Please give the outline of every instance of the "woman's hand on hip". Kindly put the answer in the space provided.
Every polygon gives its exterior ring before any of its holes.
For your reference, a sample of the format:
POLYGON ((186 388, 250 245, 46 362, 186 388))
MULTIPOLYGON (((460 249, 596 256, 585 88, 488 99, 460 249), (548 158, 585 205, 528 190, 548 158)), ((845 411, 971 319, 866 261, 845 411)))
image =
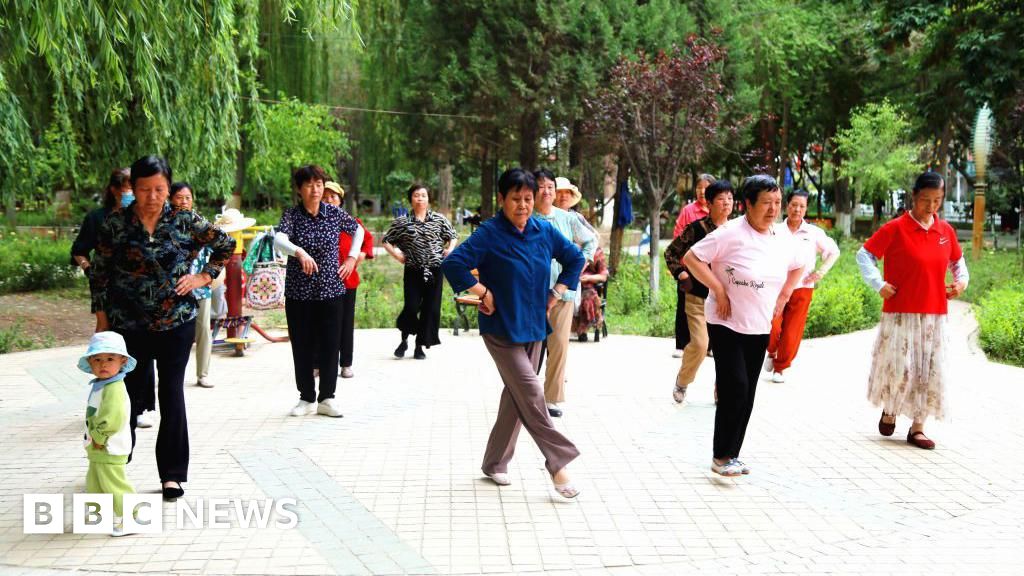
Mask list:
POLYGON ((731 314, 731 304, 727 294, 724 289, 715 293, 716 305, 716 311, 719 318, 726 320, 730 318, 731 314))
POLYGON ((495 311, 495 304, 493 294, 489 291, 484 294, 481 300, 479 308, 480 313, 487 315, 492 315, 495 311))
POLYGON ((318 272, 318 266, 314 259, 304 250, 300 249, 294 256, 298 259, 303 271, 307 275, 311 275, 318 272))
POLYGON ((175 291, 178 296, 183 296, 188 294, 193 290, 210 284, 212 280, 209 274, 205 273, 191 274, 183 276, 177 281, 175 291))
POLYGON ((879 291, 879 295, 884 299, 888 299, 894 296, 897 292, 897 288, 889 283, 885 283, 879 291))
POLYGON ((356 267, 356 258, 349 256, 339 268, 338 273, 339 278, 344 281, 348 277, 352 274, 356 267))

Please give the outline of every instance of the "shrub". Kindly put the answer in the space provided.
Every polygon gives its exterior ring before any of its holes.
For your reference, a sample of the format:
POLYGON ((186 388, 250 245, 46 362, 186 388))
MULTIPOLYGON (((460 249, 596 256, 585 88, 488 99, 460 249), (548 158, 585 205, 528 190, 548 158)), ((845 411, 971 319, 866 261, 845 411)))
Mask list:
POLYGON ((84 283, 84 277, 77 268, 70 265, 70 240, 53 240, 46 238, 21 236, 13 232, 2 232, 0 236, 0 293, 20 292, 74 286, 78 283, 84 283))
POLYGON ((984 295, 974 307, 979 326, 979 338, 981 346, 990 359, 1017 365, 1024 366, 1024 285, 1017 284, 1009 287, 994 289, 984 295))
POLYGON ((881 310, 881 298, 872 292, 859 276, 844 270, 840 274, 831 273, 816 286, 804 333, 804 338, 811 338, 850 332, 874 326, 879 321, 881 310))

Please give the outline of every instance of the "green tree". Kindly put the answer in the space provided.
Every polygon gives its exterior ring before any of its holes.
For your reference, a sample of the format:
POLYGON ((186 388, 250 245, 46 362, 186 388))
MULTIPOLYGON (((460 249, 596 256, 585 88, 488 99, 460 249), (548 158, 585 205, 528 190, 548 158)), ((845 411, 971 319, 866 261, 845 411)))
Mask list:
MULTIPOLYGON (((882 209, 891 191, 900 188, 906 189, 915 172, 920 171, 921 165, 917 160, 921 149, 909 141, 910 124, 903 112, 884 99, 879 103, 868 104, 853 111, 850 128, 840 131, 836 138, 838 148, 844 159, 842 171, 852 182, 856 201, 870 200, 874 207, 874 225, 878 227, 882 209)), ((851 229, 845 229, 844 234, 849 235, 851 229)))
POLYGON ((247 166, 248 176, 255 185, 257 202, 262 206, 288 206, 293 196, 290 173, 301 165, 318 164, 332 174, 338 157, 347 153, 349 149, 349 141, 344 130, 344 123, 332 114, 326 106, 302 103, 297 99, 280 97, 284 100, 274 104, 257 103, 262 123, 253 122, 245 126, 250 137, 261 131, 263 136, 253 139, 262 143, 255 147, 247 166))

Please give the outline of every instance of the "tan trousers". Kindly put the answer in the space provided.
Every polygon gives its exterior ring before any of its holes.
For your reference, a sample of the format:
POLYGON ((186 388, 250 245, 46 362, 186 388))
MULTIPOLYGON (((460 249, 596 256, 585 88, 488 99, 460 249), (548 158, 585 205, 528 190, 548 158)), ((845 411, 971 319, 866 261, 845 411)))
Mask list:
POLYGON ((560 403, 565 401, 565 368, 571 330, 574 305, 573 301, 559 301, 554 306, 547 317, 553 331, 547 336, 547 350, 548 354, 544 386, 544 395, 547 402, 552 403, 560 403))
MULTIPOLYGON (((485 474, 506 473, 514 452, 520 428, 525 427, 545 458, 545 465, 549 473, 553 475, 578 456, 579 452, 572 442, 556 429, 548 413, 537 373, 541 357, 541 342, 513 343, 504 338, 484 333, 483 339, 504 383, 497 416, 489 438, 481 469, 485 474)), ((572 308, 571 301, 568 306, 571 313, 572 308)))
POLYGON ((208 298, 197 301, 197 314, 195 326, 196 361, 196 372, 197 378, 204 378, 208 376, 211 353, 212 353, 212 335, 210 327, 211 313, 211 299, 208 298))
POLYGON ((707 325, 705 318, 705 299, 686 293, 685 298, 685 310, 690 336, 690 341, 684 349, 680 368, 677 375, 676 386, 685 387, 692 383, 701 364, 706 357, 709 344, 707 325))

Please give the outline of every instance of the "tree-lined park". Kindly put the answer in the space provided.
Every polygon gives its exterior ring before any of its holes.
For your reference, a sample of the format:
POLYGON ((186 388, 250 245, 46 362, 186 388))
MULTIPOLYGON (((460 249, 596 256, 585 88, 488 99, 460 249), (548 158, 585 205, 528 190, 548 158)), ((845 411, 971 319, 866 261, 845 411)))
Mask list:
MULTIPOLYGON (((545 167, 572 180, 583 193, 582 211, 603 231, 620 290, 608 303, 622 330, 666 336, 673 298, 658 248, 702 172, 735 182, 759 171, 773 175, 787 188, 810 192, 809 215, 827 224, 849 249, 902 208, 915 175, 930 168, 947 181, 944 216, 960 230, 967 249, 975 224, 985 229, 973 262, 972 300, 993 315, 989 352, 1014 363, 1024 362, 1019 222, 1024 170, 1024 4, 1007 0, 720 0, 356 1, 222 0, 190 1, 0 0, 0 182, 7 234, 0 243, 5 277, 29 275, 18 262, 48 258, 66 265, 66 244, 58 249, 21 239, 25 226, 75 227, 96 202, 111 170, 148 153, 160 154, 195 188, 198 210, 212 216, 226 202, 270 225, 295 198, 288 179, 293 168, 310 162, 324 166, 346 190, 345 208, 369 221, 388 218, 412 180, 431 186, 433 207, 446 214, 493 216, 497 176, 506 166, 545 167), (650 258, 635 262, 636 244, 650 240, 650 258), (621 206, 628 189, 635 219, 628 223, 621 206), (984 214, 974 214, 978 191, 984 192, 984 214), (992 119, 979 135, 979 116, 992 119)), ((821 317, 823 334, 860 328, 877 322, 878 305, 844 258, 849 278, 835 280, 832 308, 855 306, 850 316, 821 317)), ((30 290, 65 281, 59 272, 36 272, 39 281, 4 281, 3 292, 30 290)), ((388 313, 366 310, 362 320, 371 324, 388 313)), ((815 304, 829 309, 827 292, 815 304)))

